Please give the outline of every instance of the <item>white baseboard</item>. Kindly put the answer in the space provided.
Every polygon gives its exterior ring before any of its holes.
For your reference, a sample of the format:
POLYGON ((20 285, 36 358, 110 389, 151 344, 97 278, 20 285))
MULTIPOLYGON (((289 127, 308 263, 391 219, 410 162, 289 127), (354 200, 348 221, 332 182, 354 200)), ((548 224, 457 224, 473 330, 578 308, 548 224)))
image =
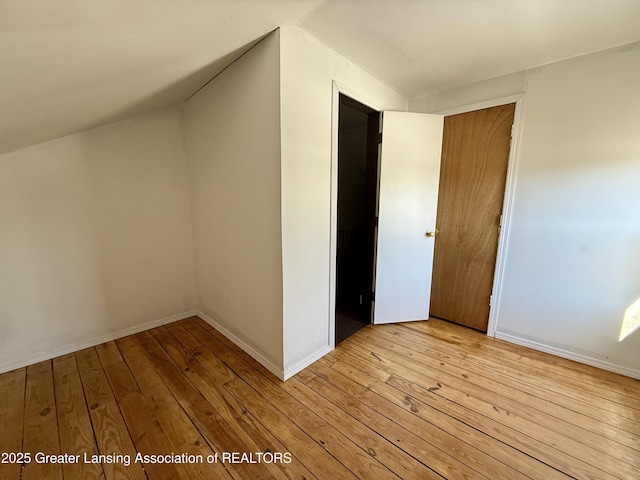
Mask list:
POLYGON ((107 342, 142 332, 147 330, 191 317, 196 315, 196 310, 185 312, 131 327, 123 330, 102 335, 56 348, 0 365, 0 374, 13 370, 48 360, 107 342))
POLYGON ((244 339, 229 330, 201 311, 197 311, 196 315, 202 319, 239 347, 266 368, 278 378, 283 381, 285 380, 284 373, 281 367, 274 362, 244 339))
POLYGON ((538 342, 504 333, 496 332, 495 338, 507 341, 516 344, 554 355, 581 363, 589 365, 640 380, 640 370, 617 365, 597 358, 587 356, 559 348, 546 345, 538 342))
POLYGON ((285 368, 284 377, 285 381, 304 369, 328 353, 332 350, 331 346, 327 345, 317 351, 297 362, 291 366, 285 368))

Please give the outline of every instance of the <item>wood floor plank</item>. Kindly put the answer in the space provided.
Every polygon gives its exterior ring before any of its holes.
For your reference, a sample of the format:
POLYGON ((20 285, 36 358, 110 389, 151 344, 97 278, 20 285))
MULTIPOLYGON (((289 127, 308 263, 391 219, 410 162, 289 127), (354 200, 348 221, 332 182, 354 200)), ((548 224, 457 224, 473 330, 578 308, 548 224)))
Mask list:
POLYGON ((103 367, 107 367, 121 363, 124 361, 120 351, 116 345, 115 341, 111 341, 96 346, 96 351, 99 357, 101 363, 103 367))
POLYGON ((198 316, 145 332, 0 375, 0 452, 10 450, 52 453, 92 453, 130 455, 133 459, 137 453, 246 454, 243 461, 208 464, 142 464, 103 463, 79 465, 42 464, 0 465, 0 480, 92 478, 110 480, 219 479, 288 479, 361 478, 421 480, 501 478, 543 480, 634 480, 640 477, 640 381, 490 338, 485 335, 439 320, 367 327, 285 383, 198 316), (245 457, 268 452, 290 452, 292 463, 263 465, 245 457))
MULTIPOLYGON (((571 371, 571 374, 567 369, 542 367, 542 362, 527 361, 526 357, 519 358, 513 358, 509 355, 505 354, 498 356, 488 357, 477 352, 471 352, 468 357, 476 357, 497 367, 506 367, 510 374, 527 379, 531 376, 552 382, 560 387, 572 388, 579 392, 585 393, 595 398, 601 398, 640 410, 640 389, 633 388, 623 385, 615 385, 610 381, 594 378, 594 376, 571 371)), ((492 353, 496 350, 492 349, 492 353)))
MULTIPOLYGON (((114 396, 95 349, 89 348, 75 353, 78 368, 87 404, 99 453, 107 455, 112 454, 127 456, 134 458, 137 452, 120 411, 117 401, 114 396)), ((119 462, 102 464, 106 480, 147 480, 147 477, 141 465, 136 463, 127 466, 119 462)))
MULTIPOLYGON (((602 371, 592 367, 586 371, 573 369, 551 362, 548 357, 552 356, 523 347, 515 351, 504 348, 505 342, 494 339, 488 339, 483 335, 479 337, 475 335, 467 337, 456 336, 455 331, 443 330, 447 322, 432 320, 418 323, 436 323, 439 328, 430 330, 433 334, 425 334, 427 330, 423 331, 412 328, 407 324, 395 324, 381 325, 380 330, 397 338, 403 338, 411 342, 434 351, 460 358, 467 358, 472 354, 485 360, 506 365, 511 365, 517 370, 527 371, 529 375, 545 376, 549 373, 553 375, 558 383, 566 384, 567 380, 571 383, 583 383, 613 392, 619 392, 637 398, 640 394, 640 381, 608 372, 610 375, 599 375, 602 371), (466 347, 460 348, 461 342, 466 347), (494 340, 489 342, 483 339, 494 340)), ((577 362, 566 361, 571 365, 577 362)))
MULTIPOLYGON (((497 364, 493 363, 494 368, 486 368, 487 362, 467 352, 464 360, 482 368, 474 368, 473 371, 482 371, 486 373, 485 377, 511 387, 510 391, 517 390, 531 394, 544 399, 553 399, 553 402, 570 410, 586 414, 594 411, 593 405, 596 400, 591 394, 560 386, 545 379, 529 375, 524 382, 521 376, 510 376, 504 373, 505 367, 496 367, 497 364)), ((624 429, 631 429, 631 433, 636 433, 640 427, 640 411, 636 410, 630 403, 623 404, 606 399, 597 399, 596 416, 602 417, 602 410, 607 411, 610 415, 606 416, 613 426, 624 429)), ((461 374, 463 369, 455 369, 455 364, 460 364, 459 360, 452 358, 446 360, 444 366, 452 366, 451 370, 461 374)), ((376 337, 376 341, 384 342, 384 334, 376 337)), ((399 339, 395 338, 393 343, 402 343, 399 339)), ((368 336, 365 331, 363 336, 368 336)), ((386 345, 390 345, 387 340, 386 345)), ((465 351, 465 347, 460 347, 465 351)))
POLYGON ((613 389, 605 385, 594 385, 566 375, 561 375, 553 371, 540 369, 508 358, 502 358, 500 362, 484 358, 471 351, 465 359, 474 358, 480 364, 492 370, 509 375, 514 378, 522 379, 548 389, 565 395, 570 395, 566 392, 573 392, 583 398, 597 399, 611 404, 611 411, 617 413, 620 406, 626 409, 635 410, 634 415, 638 418, 640 407, 640 392, 622 391, 618 389, 613 389))
POLYGON ((307 370, 302 370, 295 375, 295 378, 299 381, 306 384, 307 383, 315 378, 315 374, 307 370))
MULTIPOLYGON (((375 431, 348 414, 295 378, 291 378, 286 383, 283 388, 307 407, 337 429, 343 429, 349 432, 350 438, 402 479, 409 480, 432 480, 441 479, 441 477, 418 459, 411 456, 402 450, 395 447, 392 442, 379 435, 375 431)), ((309 381, 313 380, 317 375, 313 376, 309 381)))
POLYGON ((465 358, 488 369, 515 379, 544 388, 550 392, 554 392, 586 402, 590 401, 600 403, 604 409, 633 420, 640 420, 640 392, 636 394, 624 393, 613 390, 605 386, 598 386, 575 380, 569 377, 556 374, 552 372, 542 372, 534 367, 520 365, 516 362, 506 359, 500 362, 485 359, 474 354, 470 354, 465 358))
MULTIPOLYGON (((122 354, 126 362, 150 407, 152 413, 169 440, 172 452, 200 455, 204 458, 215 453, 186 414, 156 371, 150 364, 144 355, 136 348, 136 344, 131 337, 120 339, 119 344, 122 349, 122 354)), ((207 480, 214 476, 221 479, 232 478, 222 463, 191 463, 183 466, 189 479, 197 480, 207 480)), ((108 358, 114 359, 114 355, 108 358)))
POLYGON ((351 349, 347 351, 337 351, 335 356, 339 359, 335 364, 344 363, 386 383, 411 396, 415 396, 425 403, 457 419, 473 428, 486 434, 508 445, 515 446, 536 458, 546 458, 545 453, 553 450, 546 445, 501 423, 477 413, 467 407, 457 404, 438 394, 440 388, 437 384, 423 384, 413 383, 400 375, 410 378, 414 377, 413 372, 399 373, 392 373, 390 368, 388 372, 381 360, 361 354, 351 349))
POLYGON ((261 396, 312 438, 343 465, 358 477, 371 476, 381 480, 386 479, 397 479, 398 477, 380 463, 365 450, 356 445, 340 431, 336 429, 295 399, 279 386, 283 382, 272 382, 248 365, 242 365, 242 360, 233 364, 238 368, 242 368, 239 372, 244 380, 254 388, 261 396))
MULTIPOLYGON (((400 426, 390 419, 372 409, 353 397, 345 393, 322 376, 318 376, 308 384, 312 389, 358 420, 371 426, 376 432, 413 457, 419 459, 425 459, 431 469, 445 478, 475 479, 488 477, 464 464, 453 456, 428 442, 427 440, 400 426)), ((442 448, 447 448, 443 444, 442 448)))
POLYGON ((205 348, 201 341, 179 324, 166 325, 166 329, 197 359, 199 363, 205 365, 212 378, 215 378, 216 382, 221 385, 238 377, 237 375, 215 355, 212 352, 205 348))
MULTIPOLYGON (((27 367, 26 387, 24 417, 23 451, 34 455, 39 452, 49 455, 57 455, 61 453, 59 440, 52 366, 51 361, 46 361, 27 367)), ((43 479, 62 480, 62 466, 58 463, 40 462, 33 461, 22 468, 21 478, 25 480, 39 480, 43 479)))
MULTIPOLYGON (((246 384, 233 381, 223 385, 249 410, 256 409, 261 413, 256 416, 269 422, 264 425, 281 440, 296 458, 304 457, 305 466, 315 472, 319 467, 321 472, 331 469, 344 478, 353 478, 352 470, 361 474, 377 475, 381 478, 396 478, 393 474, 376 462, 318 417, 311 414, 285 392, 279 395, 278 388, 266 377, 262 377, 245 364, 243 360, 201 329, 199 337, 203 344, 220 358, 242 378, 246 384), (308 428, 300 427, 300 422, 308 428), (259 389, 259 394, 253 389, 259 389)), ((192 325, 191 332, 198 332, 199 325, 192 325)))
MULTIPOLYGON (((542 425, 553 432, 545 431, 544 436, 551 439, 556 439, 568 448, 575 448, 588 453, 591 458, 599 457, 598 464, 610 462, 613 466, 613 458, 627 462, 620 467, 640 475, 640 471, 637 467, 639 459, 637 450, 588 431, 557 418, 548 418, 542 408, 538 410, 529 407, 526 403, 536 401, 530 398, 525 402, 511 401, 502 397, 511 397, 514 393, 512 388, 505 383, 496 382, 488 377, 477 376, 474 370, 464 370, 454 366, 444 364, 418 352, 411 352, 394 342, 390 342, 380 337, 373 339, 360 337, 355 340, 360 347, 368 351, 372 349, 379 353, 383 352, 386 357, 394 361, 398 361, 411 368, 415 368, 416 364, 434 371, 445 387, 450 386, 460 391, 464 390, 468 393, 472 393, 480 406, 484 401, 488 412, 492 408, 503 409, 511 414, 504 419, 512 424, 518 423, 525 432, 531 429, 525 425, 542 425), (562 436, 572 438, 568 443, 562 436), (581 443, 580 447, 574 446, 575 442, 581 443)), ((549 400, 553 403, 555 396, 551 395, 549 400)), ((569 415, 571 411, 564 414, 569 415)))
MULTIPOLYGON (((470 443, 466 443, 449 432, 440 428, 428 421, 416 415, 411 409, 407 410, 393 403, 337 371, 332 371, 329 364, 325 364, 321 361, 315 363, 312 367, 315 373, 361 402, 376 412, 390 419, 401 427, 425 439, 434 446, 446 446, 445 451, 467 466, 491 478, 507 478, 514 479, 527 477, 511 467, 497 460, 470 443)), ((417 403, 413 401, 412 408, 417 411, 417 403)), ((405 400, 410 399, 409 395, 405 396, 405 400)), ((433 411, 434 416, 439 412, 433 411)))
MULTIPOLYGON (((450 332, 440 330, 440 326, 449 322, 438 322, 438 327, 422 328, 408 324, 385 325, 381 331, 396 338, 402 338, 416 345, 443 355, 448 355, 469 360, 476 357, 490 364, 508 365, 518 372, 523 364, 522 370, 535 377, 548 377, 547 373, 551 371, 556 383, 570 389, 572 384, 576 384, 579 390, 582 384, 625 394, 618 398, 625 402, 636 404, 640 401, 640 388, 624 385, 624 381, 631 381, 640 385, 640 381, 580 364, 576 364, 592 369, 584 371, 572 369, 553 363, 558 357, 487 337, 482 341, 475 336, 471 338, 450 332), (506 346, 519 348, 512 352, 506 346), (534 358, 530 357, 530 352, 534 352, 534 358), (599 373, 603 374, 602 379, 599 373), (570 379, 567 384, 566 379, 570 379)), ((412 322, 419 324, 433 323, 434 319, 427 322, 412 322)), ((577 363, 567 360, 570 364, 577 363)))
MULTIPOLYGON (((211 347, 224 354, 224 350, 227 349, 237 355, 230 358, 233 364, 238 357, 261 373, 269 379, 275 382, 281 381, 276 376, 253 358, 242 349, 203 320, 196 317, 188 320, 190 327, 194 333, 204 334, 205 331, 218 342, 208 343, 211 347), (222 350, 220 346, 224 347, 222 350)), ((205 334, 204 338, 208 338, 205 334)))
MULTIPOLYGON (((349 350, 355 356, 367 361, 371 358, 375 358, 377 368, 384 369, 401 379, 405 379, 418 386, 413 395, 423 392, 436 394, 451 402, 495 421, 520 433, 517 443, 530 446, 535 445, 538 459, 565 473, 579 472, 578 478, 588 478, 592 479, 605 478, 617 478, 596 467, 575 459, 585 457, 590 463, 599 455, 585 455, 585 450, 578 446, 573 439, 566 438, 559 438, 560 442, 549 442, 548 435, 552 434, 538 425, 527 423, 525 427, 516 428, 512 423, 513 414, 510 410, 500 409, 490 403, 482 401, 466 392, 449 386, 438 376, 434 377, 429 373, 429 369, 414 365, 410 362, 398 361, 401 357, 395 356, 395 352, 388 352, 383 356, 380 348, 373 352, 364 348, 355 347, 349 350), (577 453, 577 458, 566 452, 567 449, 577 453), (532 443, 526 441, 527 436, 537 441, 532 443)), ((399 386, 399 382, 388 382, 393 386, 399 386)), ((510 434, 509 430, 504 429, 502 434, 510 434)), ((519 421, 526 422, 526 418, 519 421)), ((619 469, 616 464, 615 471, 619 469)))
MULTIPOLYGON (((548 395, 544 398, 537 397, 528 392, 523 390, 519 392, 510 390, 509 397, 520 403, 519 411, 531 419, 538 418, 539 412, 556 418, 549 424, 556 432, 569 434, 573 436, 582 436, 582 431, 575 428, 579 427, 597 435, 605 437, 614 442, 621 443, 624 447, 640 451, 640 437, 602 421, 555 404, 553 401, 556 397, 552 395, 548 395), (532 408, 537 409, 537 412, 530 413, 532 408)), ((414 342, 410 339, 395 335, 387 330, 383 329, 376 334, 390 341, 432 358, 436 361, 457 367, 463 371, 476 373, 485 380, 475 383, 484 385, 496 381, 503 385, 501 391, 508 388, 517 387, 519 381, 507 376, 497 375, 495 371, 475 361, 475 356, 467 355, 464 359, 454 358, 450 355, 441 351, 437 351, 423 343, 414 342)), ((450 373, 459 373, 461 370, 454 370, 450 373)), ((599 403, 594 398, 594 403, 599 403)), ((633 429, 629 425, 627 429, 633 429)))
MULTIPOLYGON (((201 353, 195 356, 171 334, 169 328, 159 328, 151 331, 152 335, 177 365, 228 424, 246 444, 251 446, 255 452, 281 452, 285 450, 284 445, 276 438, 243 407, 241 403, 224 389, 220 381, 224 380, 225 384, 232 380, 228 380, 229 374, 217 379, 215 374, 210 375, 207 366, 212 359, 213 354, 200 344, 193 353, 201 353)), ((279 463, 265 464, 263 468, 268 471, 276 478, 296 478, 309 477, 313 475, 297 461, 289 464, 279 463)), ((177 335, 187 342, 191 343, 188 334, 174 329, 177 335)))
POLYGON ((441 365, 443 362, 401 345, 398 341, 387 340, 383 335, 374 338, 369 334, 364 334, 354 341, 367 350, 384 351, 386 356, 394 361, 400 361, 407 365, 416 363, 437 372, 437 376, 446 387, 450 386, 459 391, 465 391, 472 394, 477 401, 478 406, 485 405, 485 412, 492 413, 491 409, 507 410, 511 414, 502 420, 511 425, 517 425, 520 431, 527 432, 538 426, 543 426, 546 430, 540 433, 551 442, 561 442, 573 451, 587 452, 590 456, 599 456, 598 464, 615 463, 614 458, 626 463, 620 466, 624 471, 635 472, 640 476, 640 460, 639 451, 615 441, 589 431, 557 417, 551 417, 541 409, 530 408, 527 403, 534 402, 533 397, 527 402, 505 399, 504 396, 513 394, 512 386, 494 381, 489 375, 483 376, 462 368, 453 365, 453 359, 446 365, 441 365), (578 441, 582 446, 573 445, 578 441), (463 374, 467 379, 460 379, 463 374), (571 441, 564 441, 567 437, 571 441))
MULTIPOLYGON (((137 451, 143 455, 167 455, 172 453, 171 443, 138 386, 127 365, 123 363, 118 363, 104 368, 105 373, 120 407, 124 419, 137 451)), ((152 462, 142 463, 150 480, 168 480, 178 478, 188 478, 189 472, 186 465, 181 465, 169 463, 163 464, 152 462)))
MULTIPOLYGON (((162 377, 174 396, 208 442, 216 452, 256 452, 255 447, 242 441, 238 434, 224 419, 216 409, 188 379, 183 375, 181 371, 167 356, 164 350, 157 343, 150 333, 146 332, 133 337, 156 370, 162 377)), ((243 478, 270 479, 274 478, 272 473, 256 464, 240 463, 228 464, 227 468, 234 478, 243 479, 243 478)))
POLYGON ((507 383, 528 389, 535 388, 538 393, 547 390, 547 399, 556 404, 571 405, 567 400, 573 404, 572 408, 568 406, 564 408, 575 412, 584 415, 588 406, 596 405, 599 410, 598 416, 608 424, 618 429, 627 431, 636 435, 640 432, 640 411, 635 408, 637 401, 627 396, 618 395, 616 401, 599 397, 583 391, 578 391, 567 385, 553 385, 550 379, 541 380, 537 377, 530 376, 526 377, 519 373, 514 373, 512 369, 499 365, 494 362, 489 362, 474 355, 469 355, 466 359, 471 367, 481 369, 501 383, 507 383))
MULTIPOLYGON (((503 464, 500 474, 503 477, 518 478, 505 467, 509 466, 523 475, 532 478, 566 480, 567 476, 524 453, 478 430, 471 428, 465 423, 433 407, 429 404, 421 401, 407 393, 394 387, 338 360, 330 367, 342 374, 346 378, 379 395, 414 415, 432 423, 442 430, 475 447, 503 464)), ((363 394, 359 398, 366 398, 363 394)))
MULTIPOLYGON (((173 335, 174 341, 170 338, 154 332, 163 347, 180 367, 184 370, 188 368, 193 383, 213 405, 217 406, 218 411, 222 413, 232 426, 240 430, 242 435, 260 451, 282 452, 287 451, 286 447, 268 430, 232 395, 224 389, 223 385, 236 378, 236 374, 230 369, 201 342, 183 328, 175 324, 159 330, 165 330, 173 335), (178 351, 176 341, 182 346, 183 352, 178 351)), ((290 464, 278 463, 267 467, 276 478, 313 478, 314 476, 295 456, 290 464)))
POLYGON ((587 382, 607 385, 616 389, 621 387, 625 389, 640 390, 640 380, 631 378, 595 367, 514 344, 501 340, 491 338, 480 332, 472 331, 460 334, 459 326, 439 319, 432 318, 425 322, 414 322, 402 324, 403 328, 415 329, 422 334, 426 333, 432 336, 452 345, 462 345, 474 346, 489 352, 493 355, 506 355, 513 354, 520 357, 526 362, 531 362, 536 366, 544 370, 552 370, 573 377, 577 375, 587 382))
POLYGON ((533 359, 537 359, 542 363, 550 366, 559 368, 561 371, 565 371, 567 375, 573 375, 573 372, 582 372, 590 377, 595 381, 610 381, 614 385, 625 385, 640 390, 640 379, 636 379, 618 374, 614 372, 601 369, 597 367, 529 348, 502 340, 491 338, 477 331, 465 332, 461 335, 457 325, 438 319, 433 318, 430 325, 426 323, 420 327, 434 327, 438 332, 456 334, 461 338, 465 338, 465 342, 475 342, 499 349, 505 352, 512 352, 533 359))
POLYGON ((103 478, 104 472, 100 463, 84 463, 84 454, 91 456, 98 453, 97 447, 77 367, 75 355, 70 354, 53 359, 53 370, 60 443, 61 452, 74 455, 81 455, 82 462, 63 464, 63 475, 65 480, 90 480, 103 478))
MULTIPOLYGON (((23 416, 26 381, 26 368, 22 368, 0 375, 0 433, 0 452, 15 453, 22 452, 23 416)), ((0 480, 11 480, 20 478, 21 463, 12 463, 0 464, 0 480)))
MULTIPOLYGON (((510 475, 511 478, 517 478, 518 473, 512 471, 510 475)), ((257 389, 261 391, 264 389, 259 385, 255 388, 259 388, 257 389)), ((214 335, 218 332, 212 332, 214 335)), ((244 372, 242 376, 245 377, 245 376, 244 372)), ((553 476, 549 478, 555 478, 553 476)), ((290 380, 287 384, 292 381, 290 380)), ((285 385, 285 390, 286 388, 286 383, 285 385)), ((219 333, 217 336, 219 337, 219 333)), ((561 475, 560 477, 557 478, 561 478, 561 475)), ((408 420, 411 421, 411 419, 408 420)), ((425 435, 428 436, 428 435, 429 434, 425 435)), ((488 461, 491 462, 491 460, 488 461)), ((504 467, 504 465, 501 466, 504 467)), ((543 471, 545 470, 543 469, 542 469, 543 471)), ((232 346, 231 348, 233 348, 232 346)), ((550 477, 546 477, 548 478, 550 477)), ((237 347, 236 348, 237 350, 237 347)))
POLYGON ((313 470, 318 478, 353 479, 358 478, 342 464, 321 447, 302 430, 286 417, 241 379, 237 379, 225 384, 224 388, 240 400, 247 409, 262 420, 263 424, 276 435, 296 458, 301 458, 307 468, 313 470))

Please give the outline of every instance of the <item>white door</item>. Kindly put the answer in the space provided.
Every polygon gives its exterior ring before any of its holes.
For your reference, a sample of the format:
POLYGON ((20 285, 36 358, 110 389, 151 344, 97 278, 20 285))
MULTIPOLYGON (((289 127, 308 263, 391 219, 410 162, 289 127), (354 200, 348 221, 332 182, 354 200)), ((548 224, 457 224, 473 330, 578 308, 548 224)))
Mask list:
POLYGON ((428 319, 429 311, 434 243, 434 236, 428 236, 426 232, 435 232, 435 225, 444 116, 401 112, 384 112, 380 172, 380 177, 374 318, 376 324, 423 320, 428 319))

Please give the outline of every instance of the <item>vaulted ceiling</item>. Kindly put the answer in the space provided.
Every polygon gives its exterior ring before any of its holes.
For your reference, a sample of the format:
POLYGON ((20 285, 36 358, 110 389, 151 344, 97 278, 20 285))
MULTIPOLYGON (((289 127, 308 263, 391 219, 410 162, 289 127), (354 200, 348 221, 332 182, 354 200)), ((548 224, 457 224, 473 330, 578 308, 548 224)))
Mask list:
POLYGON ((407 97, 448 89, 565 58, 640 40, 640 1, 636 0, 180 0, 0 0, 0 153, 8 151, 180 102, 267 33, 281 25, 298 25, 320 38, 327 44, 407 97))

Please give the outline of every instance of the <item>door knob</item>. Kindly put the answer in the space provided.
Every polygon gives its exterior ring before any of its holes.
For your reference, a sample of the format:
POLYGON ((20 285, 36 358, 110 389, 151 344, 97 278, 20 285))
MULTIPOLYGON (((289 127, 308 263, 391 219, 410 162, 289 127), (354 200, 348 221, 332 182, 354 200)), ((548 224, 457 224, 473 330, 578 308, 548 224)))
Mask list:
POLYGON ((438 230, 436 229, 434 230, 430 230, 426 232, 426 236, 429 237, 434 237, 438 234, 438 230))

